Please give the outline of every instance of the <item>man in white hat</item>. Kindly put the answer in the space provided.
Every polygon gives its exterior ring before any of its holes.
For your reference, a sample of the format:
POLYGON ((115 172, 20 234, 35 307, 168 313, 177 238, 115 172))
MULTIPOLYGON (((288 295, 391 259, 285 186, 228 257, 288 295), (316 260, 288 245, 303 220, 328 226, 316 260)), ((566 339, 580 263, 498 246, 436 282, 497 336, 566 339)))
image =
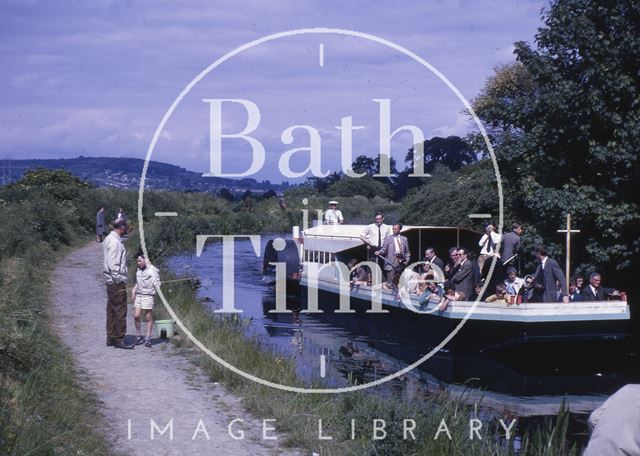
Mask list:
POLYGON ((325 212, 324 217, 324 223, 332 225, 335 224, 343 224, 344 220, 343 216, 340 210, 337 209, 338 202, 334 200, 329 202, 329 209, 325 212))

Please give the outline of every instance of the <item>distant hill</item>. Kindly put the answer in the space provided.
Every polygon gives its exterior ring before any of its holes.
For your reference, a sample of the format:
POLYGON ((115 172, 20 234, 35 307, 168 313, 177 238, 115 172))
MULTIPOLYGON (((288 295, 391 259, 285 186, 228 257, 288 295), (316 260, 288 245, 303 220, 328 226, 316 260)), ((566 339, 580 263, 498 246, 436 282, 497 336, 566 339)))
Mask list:
MULTIPOLYGON (((39 166, 50 169, 66 169, 79 178, 99 186, 107 186, 121 188, 138 188, 144 160, 135 158, 89 157, 81 156, 77 158, 65 159, 35 159, 13 160, 1 162, 0 184, 18 180, 27 169, 39 166)), ((215 191, 225 188, 235 192, 247 190, 256 190, 265 191, 271 189, 275 191, 280 191, 288 188, 289 184, 273 184, 269 181, 257 181, 251 178, 235 179, 212 177, 204 177, 199 173, 193 172, 174 165, 150 160, 145 182, 145 189, 161 189, 183 191, 215 191)))

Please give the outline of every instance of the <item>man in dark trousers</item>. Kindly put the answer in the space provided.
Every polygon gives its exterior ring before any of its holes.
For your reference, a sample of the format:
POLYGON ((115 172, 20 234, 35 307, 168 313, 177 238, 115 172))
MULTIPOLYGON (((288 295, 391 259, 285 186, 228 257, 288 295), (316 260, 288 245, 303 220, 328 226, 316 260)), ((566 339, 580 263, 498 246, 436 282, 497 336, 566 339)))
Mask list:
POLYGON ((558 290, 556 286, 556 280, 560 285, 560 291, 563 303, 568 303, 569 299, 566 280, 563 272, 557 262, 553 259, 548 257, 545 246, 538 246, 535 250, 535 254, 540 263, 534 275, 535 288, 539 290, 538 299, 544 302, 558 302, 558 290))
POLYGON ((126 220, 120 219, 113 222, 113 231, 105 238, 103 248, 104 258, 103 275, 105 279, 107 291, 106 324, 107 339, 106 344, 117 348, 132 349, 134 345, 126 344, 124 340, 126 332, 127 299, 126 286, 127 279, 126 250, 121 239, 127 234, 127 227, 126 220))
POLYGON ((385 238, 380 250, 375 251, 375 255, 379 255, 385 258, 385 269, 387 273, 387 279, 386 284, 382 286, 390 290, 396 288, 403 267, 409 262, 410 254, 408 244, 408 238, 399 234, 402 228, 401 224, 397 223, 392 226, 392 235, 385 238))
POLYGON ((468 251, 464 248, 457 249, 458 261, 458 268, 452 277, 450 281, 454 286, 456 292, 465 295, 461 298, 464 300, 470 300, 474 293, 474 287, 473 268, 471 262, 468 257, 468 251))
POLYGON ((601 287, 601 275, 596 272, 589 274, 589 285, 585 286, 580 294, 580 296, 582 301, 608 301, 610 296, 619 296, 619 291, 611 288, 605 288, 601 287))
POLYGON ((509 264, 507 265, 508 260, 510 260, 518 251, 520 240, 523 230, 522 226, 518 223, 513 223, 512 227, 512 231, 503 235, 502 240, 502 253, 501 257, 507 266, 513 266, 515 262, 514 260, 509 261, 509 264))

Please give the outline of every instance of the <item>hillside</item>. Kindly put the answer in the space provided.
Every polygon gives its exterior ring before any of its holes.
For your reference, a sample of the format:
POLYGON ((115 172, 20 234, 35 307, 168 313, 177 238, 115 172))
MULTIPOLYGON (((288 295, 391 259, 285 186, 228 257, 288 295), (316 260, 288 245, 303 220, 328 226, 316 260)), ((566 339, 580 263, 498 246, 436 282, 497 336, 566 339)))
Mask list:
MULTIPOLYGON (((0 184, 6 183, 20 179, 26 170, 36 167, 42 167, 50 169, 66 169, 76 176, 99 187, 138 188, 144 160, 136 158, 88 157, 81 156, 77 158, 65 159, 35 159, 13 160, 0 162, 0 184)), ((284 190, 288 187, 288 183, 280 184, 273 184, 267 180, 259 182, 254 179, 234 179, 211 177, 204 178, 201 174, 170 164, 150 160, 145 182, 146 189, 161 189, 183 191, 214 191, 225 188, 235 191, 272 189, 276 191, 284 190)))

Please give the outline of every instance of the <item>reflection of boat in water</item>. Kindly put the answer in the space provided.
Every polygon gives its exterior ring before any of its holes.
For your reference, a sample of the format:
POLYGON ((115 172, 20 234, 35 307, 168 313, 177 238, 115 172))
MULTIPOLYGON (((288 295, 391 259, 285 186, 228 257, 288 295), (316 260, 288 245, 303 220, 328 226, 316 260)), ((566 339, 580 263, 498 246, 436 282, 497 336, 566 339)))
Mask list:
MULTIPOLYGON (((363 261, 367 259, 367 249, 360 237, 364 225, 322 225, 305 230, 297 252, 302 266, 300 284, 305 295, 319 294, 319 303, 325 312, 335 311, 341 297, 347 296, 352 309, 356 311, 359 319, 350 319, 356 326, 369 325, 382 328, 389 322, 402 322, 404 333, 433 347, 437 346, 464 321, 460 331, 446 346, 449 350, 490 353, 518 347, 563 342, 603 342, 626 340, 630 315, 626 301, 554 303, 528 303, 510 306, 483 302, 451 301, 445 311, 438 311, 436 302, 420 308, 417 295, 404 294, 382 289, 379 285, 352 287, 341 266, 353 258, 363 261), (376 299, 387 313, 368 313, 376 299)), ((422 252, 428 245, 442 252, 453 246, 477 245, 479 234, 469 229, 448 227, 405 226, 401 233, 408 238, 411 253, 422 252)))
MULTIPOLYGON (((494 396, 494 402, 518 403, 517 397, 547 395, 545 408, 562 403, 561 396, 554 401, 550 396, 561 394, 584 395, 612 391, 631 380, 634 362, 621 340, 591 342, 580 341, 573 343, 527 345, 487 352, 457 351, 442 349, 413 372, 429 384, 429 390, 461 390, 454 385, 464 384, 468 387, 477 387, 494 396), (578 351, 583 356, 574 356, 578 351)), ((336 370, 346 378, 362 383, 367 383, 399 370, 423 357, 433 347, 424 342, 423 332, 407 331, 412 314, 406 312, 394 318, 372 319, 381 315, 363 313, 345 314, 331 312, 331 304, 320 304, 325 313, 301 314, 302 322, 295 323, 303 303, 294 297, 287 297, 287 308, 294 312, 287 314, 276 312, 275 295, 267 293, 263 297, 262 307, 267 332, 273 336, 295 337, 298 330, 304 329, 305 351, 327 354, 336 370)), ((580 398, 581 407, 585 409, 601 400, 580 398)), ((531 405, 530 412, 534 414, 535 406, 541 404, 540 400, 527 400, 531 405)), ((311 362, 314 367, 318 359, 311 357, 311 362)))

